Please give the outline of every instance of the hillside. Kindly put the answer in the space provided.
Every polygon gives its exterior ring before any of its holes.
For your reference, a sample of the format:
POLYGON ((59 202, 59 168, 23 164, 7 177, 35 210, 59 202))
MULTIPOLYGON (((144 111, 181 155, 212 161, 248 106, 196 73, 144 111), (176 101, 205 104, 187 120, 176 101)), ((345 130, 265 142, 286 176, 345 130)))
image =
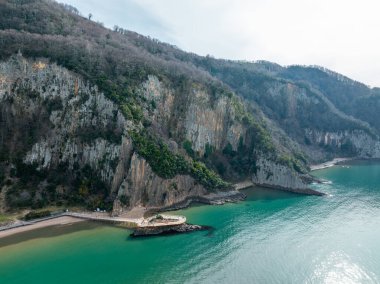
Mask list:
POLYGON ((310 161, 322 161, 336 156, 365 157, 377 157, 379 152, 379 124, 378 105, 380 101, 380 95, 376 88, 371 89, 365 85, 323 68, 295 66, 285 67, 267 62, 258 62, 254 63, 219 60, 213 58, 193 56, 191 60, 197 65, 230 86, 236 93, 261 110, 268 118, 274 122, 274 128, 278 127, 301 148, 310 161))
MULTIPOLYGON (((347 105, 352 99, 339 103, 350 83, 326 72, 327 79, 318 80, 303 67, 299 70, 266 63, 246 63, 213 59, 186 53, 174 47, 120 28, 112 31, 79 15, 73 7, 46 0, 0 0, 0 155, 1 211, 22 208, 39 208, 48 205, 81 205, 93 209, 98 207, 121 210, 140 205, 151 207, 166 207, 220 193, 237 194, 231 184, 249 179, 258 184, 299 192, 314 193, 307 190, 309 162, 340 156, 380 157, 380 147, 376 114, 356 115, 347 105)), ((359 89, 358 99, 364 107, 371 100, 378 102, 377 91, 355 82, 350 97, 359 89)))

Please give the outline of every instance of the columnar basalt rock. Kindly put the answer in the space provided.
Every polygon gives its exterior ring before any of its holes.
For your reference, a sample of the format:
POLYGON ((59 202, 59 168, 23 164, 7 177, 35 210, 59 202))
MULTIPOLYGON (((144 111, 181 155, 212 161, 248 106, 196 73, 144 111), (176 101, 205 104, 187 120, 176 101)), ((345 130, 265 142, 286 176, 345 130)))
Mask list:
POLYGON ((154 76, 149 76, 147 81, 143 83, 140 92, 146 99, 150 109, 153 102, 154 107, 150 114, 147 109, 146 112, 153 121, 162 128, 169 127, 169 122, 173 122, 170 126, 178 133, 183 132, 184 138, 191 142, 193 150, 203 155, 208 144, 216 149, 223 149, 229 142, 236 151, 240 136, 244 136, 246 130, 242 124, 236 121, 231 99, 225 96, 222 96, 212 99, 210 94, 198 86, 194 86, 189 93, 180 93, 175 96, 174 91, 167 87, 154 76), (178 114, 179 110, 175 108, 180 106, 182 114, 178 114))
MULTIPOLYGON (((34 113, 43 112, 49 121, 45 121, 47 129, 40 137, 36 137, 35 143, 22 159, 28 164, 37 164, 40 170, 53 168, 62 163, 66 163, 71 170, 75 164, 82 166, 88 164, 95 170, 97 170, 104 181, 110 184, 113 178, 115 169, 111 166, 111 162, 120 156, 120 145, 123 133, 128 125, 116 106, 102 95, 96 87, 92 87, 77 76, 66 70, 54 64, 40 64, 41 68, 35 68, 36 64, 21 57, 15 57, 5 63, 0 64, 0 70, 4 77, 8 78, 7 84, 3 84, 0 93, 0 97, 4 103, 4 108, 7 104, 20 119, 27 113, 34 113), (73 94, 77 85, 78 95, 73 94)), ((11 126, 13 121, 8 121, 8 122, 11 126)))
MULTIPOLYGON (((211 202, 208 198, 209 191, 189 175, 178 175, 169 179, 162 178, 154 172, 146 160, 137 153, 127 131, 136 128, 135 122, 125 119, 116 104, 111 101, 95 87, 91 85, 78 75, 45 60, 32 61, 17 55, 0 64, 0 89, 1 113, 5 126, 1 131, 3 147, 11 146, 18 137, 24 137, 19 142, 22 150, 19 154, 23 164, 34 166, 38 172, 63 171, 70 174, 75 181, 77 172, 87 168, 104 183, 108 198, 115 200, 115 208, 120 211, 139 205, 150 207, 168 207, 187 202, 191 199, 211 202), (30 129, 26 129, 24 125, 30 125, 30 129), (34 131, 32 135, 27 131, 34 131)), ((179 144, 185 139, 190 140, 193 150, 202 157, 208 147, 221 152, 228 143, 235 152, 246 135, 247 128, 237 119, 232 99, 225 95, 213 97, 199 86, 194 86, 190 93, 177 94, 154 76, 150 76, 141 85, 137 93, 146 98, 143 108, 146 117, 150 117, 158 132, 170 131, 179 135, 164 139, 171 151, 184 153, 179 144), (179 114, 175 106, 183 102, 183 114, 179 114)), ((296 189, 301 187, 300 181, 295 177, 291 179, 286 175, 294 175, 293 171, 263 158, 259 161, 262 168, 253 179, 257 184, 268 184, 283 188, 292 187, 296 189), (273 172, 273 176, 268 175, 269 170, 273 172)), ((79 186, 79 194, 88 194, 84 181, 79 186)), ((47 187, 45 183, 37 186, 47 187)))
POLYGON ((191 177, 187 175, 178 175, 171 179, 164 179, 155 174, 145 159, 134 153, 131 159, 129 170, 127 175, 120 187, 118 194, 119 199, 124 195, 129 198, 129 207, 133 207, 139 205, 144 205, 150 207, 169 206, 183 201, 187 198, 193 196, 202 196, 208 193, 206 189, 199 184, 191 177))
POLYGON ((350 147, 353 156, 360 158, 380 158, 380 143, 379 138, 369 134, 361 130, 334 132, 319 131, 315 130, 307 129, 305 132, 306 137, 311 141, 316 144, 327 146, 330 146, 339 150, 350 147))
POLYGON ((308 188, 308 182, 305 181, 300 174, 294 171, 283 165, 261 158, 259 158, 256 164, 257 169, 256 173, 252 176, 252 181, 256 184, 264 186, 276 187, 293 191, 304 190, 308 188))

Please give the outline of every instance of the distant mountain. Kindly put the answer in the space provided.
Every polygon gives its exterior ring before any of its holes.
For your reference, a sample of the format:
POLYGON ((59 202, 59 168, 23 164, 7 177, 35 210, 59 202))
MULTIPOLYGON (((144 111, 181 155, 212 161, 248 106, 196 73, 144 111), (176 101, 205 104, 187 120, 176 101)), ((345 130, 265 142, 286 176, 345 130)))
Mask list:
POLYGON ((226 199, 239 195, 231 184, 249 179, 255 183, 297 192, 315 194, 306 187, 311 178, 306 172, 310 163, 338 156, 367 157, 380 157, 378 108, 380 96, 379 91, 322 68, 297 66, 285 67, 265 61, 252 63, 214 59, 184 52, 173 46, 117 27, 112 31, 79 15, 75 8, 47 0, 7 0, 0 3, 0 211, 21 208, 39 208, 48 205, 79 205, 88 207, 113 209, 115 214, 139 204, 151 207, 182 206, 192 200, 212 201, 215 196, 226 199))

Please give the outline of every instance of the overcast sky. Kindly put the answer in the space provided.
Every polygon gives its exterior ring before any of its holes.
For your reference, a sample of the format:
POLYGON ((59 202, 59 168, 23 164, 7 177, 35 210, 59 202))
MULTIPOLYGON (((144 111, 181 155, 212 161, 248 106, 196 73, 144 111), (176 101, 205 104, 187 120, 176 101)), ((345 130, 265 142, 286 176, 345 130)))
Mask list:
POLYGON ((119 26, 176 45, 182 49, 202 55, 209 54, 219 58, 250 60, 266 60, 285 65, 298 64, 321 65, 372 86, 380 86, 380 0, 236 0, 109 0, 105 1, 93 0, 60 0, 78 8, 83 15, 93 14, 93 19, 104 23, 108 27, 119 26))

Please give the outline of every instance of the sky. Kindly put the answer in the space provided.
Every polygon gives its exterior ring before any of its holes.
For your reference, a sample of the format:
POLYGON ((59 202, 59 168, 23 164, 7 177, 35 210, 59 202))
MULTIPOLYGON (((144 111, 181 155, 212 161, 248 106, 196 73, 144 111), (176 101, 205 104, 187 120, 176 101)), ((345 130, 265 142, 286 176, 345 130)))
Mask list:
POLYGON ((111 0, 104 1, 94 0, 60 0, 77 8, 84 15, 93 14, 93 20, 98 21, 111 28, 115 25, 173 44, 184 50, 202 55, 210 55, 220 58, 252 61, 259 60, 267 60, 283 65, 291 65, 295 64, 323 66, 371 86, 380 86, 380 1, 376 0, 247 0, 111 0))

